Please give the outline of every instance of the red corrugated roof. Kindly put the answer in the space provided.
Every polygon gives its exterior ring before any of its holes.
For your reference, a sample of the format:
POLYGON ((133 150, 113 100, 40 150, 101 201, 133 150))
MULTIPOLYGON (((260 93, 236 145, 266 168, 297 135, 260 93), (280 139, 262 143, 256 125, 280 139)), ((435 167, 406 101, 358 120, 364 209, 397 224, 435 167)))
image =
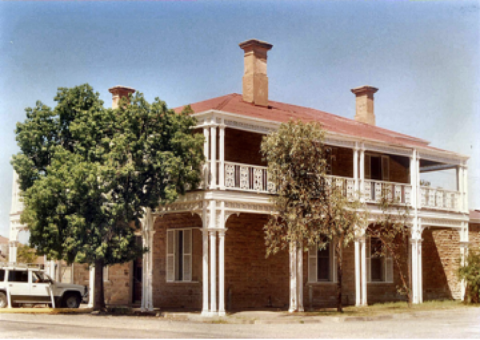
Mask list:
POLYGON ((480 210, 470 210, 469 217, 470 220, 480 220, 480 210))
MULTIPOLYGON (((245 102, 240 94, 233 93, 228 95, 223 96, 191 104, 192 109, 197 113, 209 110, 219 110, 254 118, 258 118, 278 122, 287 122, 291 119, 307 122, 316 121, 321 123, 327 131, 362 138, 370 139, 396 145, 413 147, 418 146, 426 147, 436 150, 442 150, 429 146, 429 141, 388 130, 377 126, 373 126, 343 117, 318 110, 274 101, 269 101, 269 107, 258 106, 245 102)), ((180 112, 184 106, 175 108, 175 112, 180 112)))

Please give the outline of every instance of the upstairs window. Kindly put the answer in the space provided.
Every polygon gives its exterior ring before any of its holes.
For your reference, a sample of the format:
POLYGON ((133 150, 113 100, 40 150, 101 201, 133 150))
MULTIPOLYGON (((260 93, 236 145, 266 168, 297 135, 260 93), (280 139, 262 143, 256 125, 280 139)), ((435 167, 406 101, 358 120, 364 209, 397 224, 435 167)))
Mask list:
POLYGON ((166 278, 167 282, 188 282, 192 280, 192 229, 171 229, 167 231, 167 245, 166 278))
POLYGON ((309 249, 308 264, 308 282, 336 282, 336 262, 335 257, 334 248, 329 242, 325 248, 320 250, 316 247, 312 247, 309 249))
POLYGON ((4 269, 0 269, 0 282, 3 282, 5 278, 5 271, 4 269))
POLYGON ((365 154, 365 178, 368 179, 383 181, 389 181, 389 156, 385 155, 379 155, 365 154))
POLYGON ((382 242, 377 238, 369 238, 367 244, 367 272, 368 282, 378 282, 393 283, 393 261, 390 255, 382 256, 378 255, 381 250, 382 246, 382 242))

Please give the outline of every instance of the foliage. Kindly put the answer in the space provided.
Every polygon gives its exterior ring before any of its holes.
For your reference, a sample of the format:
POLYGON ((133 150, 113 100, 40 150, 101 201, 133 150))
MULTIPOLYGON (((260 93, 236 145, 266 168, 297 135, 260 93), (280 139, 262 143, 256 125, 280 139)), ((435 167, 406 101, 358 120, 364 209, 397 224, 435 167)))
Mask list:
POLYGON ((38 256, 37 255, 35 249, 30 247, 27 245, 20 244, 17 248, 17 262, 22 263, 26 263, 30 264, 35 262, 38 256))
POLYGON ((16 137, 21 152, 13 157, 12 163, 18 175, 25 205, 21 220, 30 230, 30 242, 37 250, 39 255, 46 255, 50 259, 63 259, 69 262, 96 264, 96 268, 129 261, 137 257, 145 250, 135 242, 135 229, 139 227, 145 207, 155 208, 159 203, 173 202, 180 194, 184 194, 186 186, 196 187, 200 181, 200 165, 203 160, 203 137, 200 133, 194 136, 191 132, 196 123, 188 106, 178 115, 157 98, 150 105, 140 93, 121 100, 117 109, 104 108, 99 96, 86 84, 72 88, 60 88, 55 98, 57 104, 54 110, 38 101, 35 108, 26 108, 27 117, 25 121, 17 124, 16 137))
POLYGON ((410 282, 410 277, 408 259, 409 232, 406 228, 410 213, 407 205, 401 205, 397 199, 393 198, 391 190, 384 190, 381 198, 378 204, 382 213, 377 215, 373 223, 367 226, 365 233, 367 238, 377 238, 381 243, 381 247, 375 248, 372 256, 379 256, 384 258, 390 256, 400 276, 402 285, 396 288, 399 293, 406 296, 410 305, 412 300, 410 282))
POLYGON ((271 182, 276 186, 276 195, 272 196, 275 213, 270 219, 265 227, 265 238, 267 250, 267 255, 274 254, 292 245, 305 251, 310 247, 321 249, 325 248, 327 244, 335 240, 335 246, 338 262, 338 309, 342 309, 341 303, 342 267, 341 261, 343 248, 349 244, 354 238, 355 226, 361 224, 363 215, 358 213, 359 201, 349 202, 343 192, 327 175, 331 152, 330 148, 324 145, 324 131, 318 123, 307 123, 291 121, 280 125, 279 130, 264 137, 261 147, 261 151, 268 164, 268 171, 271 182))
POLYGON ((470 249, 466 261, 466 265, 460 267, 458 271, 459 277, 465 280, 467 285, 465 295, 465 302, 480 303, 480 250, 470 249))

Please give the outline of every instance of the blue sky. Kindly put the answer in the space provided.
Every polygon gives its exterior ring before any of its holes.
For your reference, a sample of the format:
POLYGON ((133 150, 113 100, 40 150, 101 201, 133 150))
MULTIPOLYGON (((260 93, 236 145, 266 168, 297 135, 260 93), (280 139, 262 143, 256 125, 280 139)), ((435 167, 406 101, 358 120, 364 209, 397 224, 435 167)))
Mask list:
MULTIPOLYGON (((270 99, 319 109, 350 118, 354 117, 354 97, 349 89, 366 84, 378 87, 375 104, 377 125, 429 140, 435 146, 471 156, 469 163, 470 207, 480 208, 480 139, 477 135, 480 127, 480 1, 455 1, 155 1, 80 1, 0 2, 0 141, 2 148, 0 155, 0 235, 8 235, 12 180, 11 155, 18 152, 14 132, 16 122, 25 120, 24 109, 39 100, 52 107, 57 87, 69 87, 89 82, 99 93, 107 106, 111 105, 110 87, 120 84, 138 89, 149 100, 159 97, 173 107, 235 92, 240 94, 243 69, 243 54, 237 44, 251 38, 265 40, 275 45, 269 54, 268 67, 270 99)), ((454 173, 449 171, 432 176, 432 184, 452 189, 455 181, 454 173)))

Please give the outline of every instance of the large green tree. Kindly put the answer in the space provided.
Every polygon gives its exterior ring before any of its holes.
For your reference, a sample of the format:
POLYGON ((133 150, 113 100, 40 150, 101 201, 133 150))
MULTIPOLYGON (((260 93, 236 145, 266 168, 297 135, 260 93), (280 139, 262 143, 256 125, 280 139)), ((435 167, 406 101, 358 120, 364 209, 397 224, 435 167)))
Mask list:
MULTIPOLYGON (((265 227, 265 237, 267 249, 267 255, 274 254, 283 249, 302 249, 301 254, 309 248, 313 251, 324 248, 329 244, 335 247, 337 262, 337 309, 342 312, 342 305, 343 249, 353 241, 357 228, 364 224, 364 214, 359 212, 360 205, 358 200, 347 199, 343 187, 339 187, 335 181, 327 175, 332 157, 330 148, 324 144, 325 133, 320 124, 291 121, 280 125, 279 129, 265 137, 262 142, 261 151, 268 164, 269 180, 273 182, 276 188, 276 195, 272 195, 275 211, 265 227)), ((298 284, 296 289, 302 289, 298 284)))
POLYGON ((17 124, 16 137, 21 152, 13 157, 12 163, 19 176, 25 207, 21 220, 30 230, 30 244, 36 248, 39 255, 46 255, 50 259, 63 259, 69 262, 87 263, 95 266, 95 309, 105 308, 102 277, 103 267, 132 260, 146 250, 135 243, 135 229, 139 228, 145 207, 155 208, 160 204, 172 202, 189 187, 195 188, 200 182, 200 165, 203 160, 203 135, 191 133, 196 123, 189 106, 179 115, 157 98, 149 104, 140 93, 121 100, 117 109, 105 108, 97 93, 86 84, 72 88, 60 88, 54 100, 58 103, 53 109, 38 101, 35 107, 26 109, 27 119, 17 124))

